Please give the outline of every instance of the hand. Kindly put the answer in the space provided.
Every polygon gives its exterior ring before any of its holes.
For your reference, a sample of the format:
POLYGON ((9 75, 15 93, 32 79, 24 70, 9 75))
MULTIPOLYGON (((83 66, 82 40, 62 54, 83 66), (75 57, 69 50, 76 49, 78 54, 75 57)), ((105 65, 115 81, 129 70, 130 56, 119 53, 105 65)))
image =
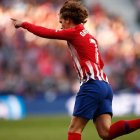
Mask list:
POLYGON ((21 26, 23 22, 13 18, 11 18, 12 21, 15 27, 16 28, 22 27, 21 26))

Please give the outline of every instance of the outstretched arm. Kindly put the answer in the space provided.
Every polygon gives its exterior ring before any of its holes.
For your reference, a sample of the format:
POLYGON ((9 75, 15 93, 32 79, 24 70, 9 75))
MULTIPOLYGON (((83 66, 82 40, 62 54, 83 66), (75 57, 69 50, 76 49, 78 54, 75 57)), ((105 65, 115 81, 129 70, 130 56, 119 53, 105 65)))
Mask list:
POLYGON ((12 20, 15 27, 16 28, 22 27, 22 28, 26 29, 30 32, 31 32, 36 35, 42 37, 52 39, 68 40, 68 41, 72 39, 74 35, 74 30, 70 29, 58 30, 50 29, 40 26, 35 25, 27 22, 23 22, 12 18, 10 19, 12 20))

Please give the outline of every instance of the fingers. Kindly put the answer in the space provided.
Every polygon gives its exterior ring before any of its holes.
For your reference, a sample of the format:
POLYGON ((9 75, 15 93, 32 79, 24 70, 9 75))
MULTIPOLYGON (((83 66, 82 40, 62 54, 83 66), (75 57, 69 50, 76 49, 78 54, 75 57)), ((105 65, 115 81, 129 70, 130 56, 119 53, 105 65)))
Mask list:
POLYGON ((10 18, 12 21, 15 27, 15 28, 19 28, 21 26, 21 22, 16 19, 12 18, 10 18))
POLYGON ((13 21, 15 21, 17 20, 13 18, 9 18, 13 21))
POLYGON ((16 20, 12 18, 11 19, 12 21, 15 27, 16 27, 16 20))

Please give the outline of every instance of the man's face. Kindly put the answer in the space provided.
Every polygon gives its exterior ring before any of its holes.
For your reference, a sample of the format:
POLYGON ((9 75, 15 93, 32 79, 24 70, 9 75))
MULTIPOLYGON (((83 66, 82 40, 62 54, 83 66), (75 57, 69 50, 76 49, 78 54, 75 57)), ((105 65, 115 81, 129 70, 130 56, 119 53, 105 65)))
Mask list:
POLYGON ((65 29, 70 28, 70 23, 69 19, 66 20, 60 16, 59 19, 60 24, 61 22, 62 29, 65 29))

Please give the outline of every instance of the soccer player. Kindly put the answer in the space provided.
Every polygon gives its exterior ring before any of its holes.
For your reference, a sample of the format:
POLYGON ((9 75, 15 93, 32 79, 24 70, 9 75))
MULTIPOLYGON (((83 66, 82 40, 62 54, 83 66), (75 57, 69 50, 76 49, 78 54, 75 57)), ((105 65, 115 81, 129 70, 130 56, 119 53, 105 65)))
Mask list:
POLYGON ((75 67, 79 76, 80 81, 81 85, 78 93, 77 94, 73 114, 69 127, 68 132, 68 140, 81 140, 82 132, 86 125, 89 120, 92 120, 96 127, 98 133, 100 137, 104 140, 111 140, 122 135, 127 134, 136 130, 140 128, 140 119, 132 120, 122 120, 112 124, 111 123, 113 113, 112 112, 112 104, 113 92, 106 75, 103 71, 104 64, 101 57, 98 47, 98 43, 96 39, 84 28, 88 14, 87 9, 83 6, 81 2, 72 0, 69 0, 64 3, 60 10, 59 17, 60 15, 59 21, 63 27, 60 30, 50 29, 32 24, 27 22, 23 22, 16 19, 12 19, 14 26, 17 28, 21 27, 36 35, 44 38, 53 39, 66 40, 72 56, 74 61, 75 67))

